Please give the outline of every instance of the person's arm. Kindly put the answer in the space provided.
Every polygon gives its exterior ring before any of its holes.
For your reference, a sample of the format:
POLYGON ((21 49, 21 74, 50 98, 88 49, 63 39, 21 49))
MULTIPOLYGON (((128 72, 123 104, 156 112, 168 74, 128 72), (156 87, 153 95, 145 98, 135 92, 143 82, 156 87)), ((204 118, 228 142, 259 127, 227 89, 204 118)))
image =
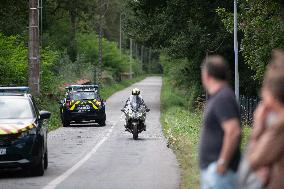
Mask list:
POLYGON ((125 103, 124 107, 122 108, 126 108, 128 106, 130 99, 128 98, 125 103))
POLYGON ((256 143, 253 148, 248 155, 248 158, 252 169, 256 170, 261 167, 270 165, 278 159, 282 157, 284 154, 284 131, 283 122, 282 125, 276 125, 272 126, 265 131, 256 143))
POLYGON ((219 174, 223 174, 227 169, 227 167, 239 144, 240 140, 241 131, 240 127, 240 123, 238 119, 237 118, 233 118, 223 122, 222 125, 222 126, 224 133, 223 143, 221 153, 219 159, 217 163, 217 171, 219 174))
POLYGON ((140 96, 141 102, 141 104, 145 106, 146 109, 148 109, 148 108, 143 98, 140 96))
POLYGON ((239 145, 240 141, 241 130, 240 123, 240 117, 238 105, 234 97, 228 94, 224 95, 219 99, 218 104, 215 105, 215 109, 214 110, 216 117, 221 125, 222 128, 224 133, 223 138, 223 142, 221 148, 221 149, 217 162, 217 171, 220 175, 221 174, 225 173, 239 145))

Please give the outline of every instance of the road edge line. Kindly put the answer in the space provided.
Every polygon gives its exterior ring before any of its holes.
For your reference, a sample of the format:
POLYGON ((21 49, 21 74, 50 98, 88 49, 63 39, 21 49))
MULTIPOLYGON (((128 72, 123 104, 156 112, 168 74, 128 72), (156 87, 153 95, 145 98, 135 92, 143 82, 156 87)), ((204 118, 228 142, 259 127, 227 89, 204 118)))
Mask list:
POLYGON ((86 154, 84 158, 79 161, 74 165, 63 173, 56 178, 54 179, 45 186, 44 185, 43 189, 54 189, 66 179, 77 170, 95 154, 100 147, 109 137, 113 130, 114 126, 113 124, 112 126, 109 130, 107 134, 94 146, 90 152, 86 154))

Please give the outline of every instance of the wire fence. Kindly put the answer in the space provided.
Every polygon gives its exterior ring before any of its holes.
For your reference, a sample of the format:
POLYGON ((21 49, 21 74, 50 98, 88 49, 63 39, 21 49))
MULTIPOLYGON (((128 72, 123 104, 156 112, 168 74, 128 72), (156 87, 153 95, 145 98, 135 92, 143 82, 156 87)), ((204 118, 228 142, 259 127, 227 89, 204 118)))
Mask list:
POLYGON ((258 103, 259 103, 259 99, 255 97, 255 98, 243 96, 240 96, 240 109, 243 126, 244 125, 252 126, 253 120, 253 115, 258 103))

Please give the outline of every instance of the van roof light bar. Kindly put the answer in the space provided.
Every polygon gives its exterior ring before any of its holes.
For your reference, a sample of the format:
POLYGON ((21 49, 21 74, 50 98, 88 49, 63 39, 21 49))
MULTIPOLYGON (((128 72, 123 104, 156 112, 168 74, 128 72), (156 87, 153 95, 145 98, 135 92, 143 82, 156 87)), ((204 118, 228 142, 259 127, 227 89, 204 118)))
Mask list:
POLYGON ((30 88, 25 86, 21 86, 19 87, 0 87, 0 93, 24 93, 24 94, 28 93, 29 89, 30 88))

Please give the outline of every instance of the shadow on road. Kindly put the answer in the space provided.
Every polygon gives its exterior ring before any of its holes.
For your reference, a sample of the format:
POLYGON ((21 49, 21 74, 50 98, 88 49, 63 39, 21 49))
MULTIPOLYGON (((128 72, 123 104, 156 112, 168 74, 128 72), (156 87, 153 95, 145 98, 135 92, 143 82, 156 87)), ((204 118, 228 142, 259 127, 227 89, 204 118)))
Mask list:
POLYGON ((70 127, 103 127, 105 126, 100 126, 100 125, 94 122, 82 122, 80 123, 72 123, 71 122, 70 127))
POLYGON ((26 178, 33 177, 29 172, 29 171, 18 168, 19 169, 6 169, 0 170, 0 181, 1 179, 14 178, 26 178))

